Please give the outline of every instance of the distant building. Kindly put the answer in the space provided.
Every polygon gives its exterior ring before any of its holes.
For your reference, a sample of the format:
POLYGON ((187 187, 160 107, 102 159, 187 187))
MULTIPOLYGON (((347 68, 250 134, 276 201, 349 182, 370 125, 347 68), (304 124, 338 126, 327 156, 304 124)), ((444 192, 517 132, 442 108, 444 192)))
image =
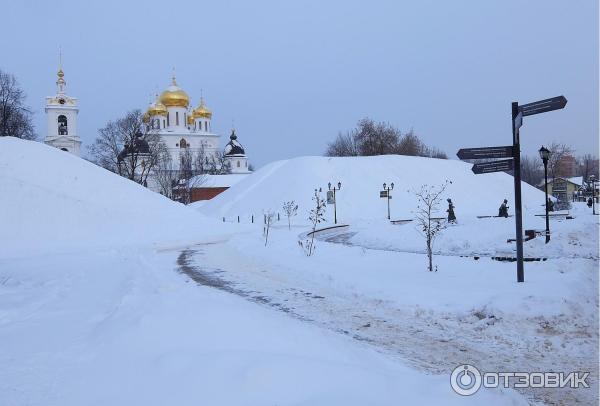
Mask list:
POLYGON ((576 158, 571 155, 564 155, 556 164, 555 173, 567 178, 575 176, 577 172, 577 162, 576 158))
MULTIPOLYGON (((579 176, 580 177, 557 177, 553 179, 548 179, 548 194, 557 198, 563 201, 571 200, 573 195, 578 193, 580 189, 585 188, 585 184, 583 180, 583 177, 579 176)), ((544 181, 542 181, 540 185, 539 184, 540 189, 544 190, 544 181)))
POLYGON ((80 157, 81 140, 77 131, 77 119, 78 111, 77 98, 69 96, 65 93, 66 83, 64 77, 64 73, 61 67, 57 73, 58 78, 57 83, 57 95, 46 97, 46 104, 45 111, 47 118, 47 134, 44 140, 46 144, 71 153, 80 157))
POLYGON ((246 178, 246 174, 237 173, 239 174, 215 175, 201 175, 197 176, 190 181, 190 202, 209 200, 223 192, 242 180, 246 178))

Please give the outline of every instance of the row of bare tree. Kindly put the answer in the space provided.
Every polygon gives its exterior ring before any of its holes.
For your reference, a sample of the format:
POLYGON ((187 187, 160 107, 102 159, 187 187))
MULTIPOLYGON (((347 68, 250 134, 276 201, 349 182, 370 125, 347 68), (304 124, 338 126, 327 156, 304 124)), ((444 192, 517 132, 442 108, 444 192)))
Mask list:
POLYGON ((427 147, 412 130, 404 134, 398 129, 387 123, 381 122, 377 123, 367 117, 358 122, 356 128, 346 133, 340 133, 334 141, 328 144, 325 156, 367 156, 396 154, 401 155, 420 156, 447 159, 446 154, 442 151, 435 148, 427 147))

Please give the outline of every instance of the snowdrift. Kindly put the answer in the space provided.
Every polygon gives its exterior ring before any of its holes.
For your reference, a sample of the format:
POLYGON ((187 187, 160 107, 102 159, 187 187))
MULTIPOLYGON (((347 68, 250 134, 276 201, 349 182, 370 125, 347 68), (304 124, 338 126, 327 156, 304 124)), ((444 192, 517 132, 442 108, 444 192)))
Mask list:
MULTIPOLYGON (((412 218, 417 203, 413 192, 425 184, 439 186, 447 180, 451 182, 444 193, 439 215, 445 216, 446 198, 451 198, 455 204, 458 217, 485 215, 497 215, 498 209, 504 198, 509 199, 509 205, 513 204, 513 178, 505 173, 495 173, 483 175, 473 175, 471 165, 460 161, 406 156, 389 155, 387 156, 330 158, 326 157, 302 157, 274 162, 257 171, 198 209, 210 216, 225 217, 260 215, 267 210, 281 211, 283 201, 295 200, 299 205, 299 218, 305 218, 312 205, 312 196, 315 188, 321 188, 324 195, 330 181, 333 185, 341 181, 342 189, 336 193, 338 222, 352 222, 357 219, 381 219, 387 217, 387 200, 378 196, 383 183, 394 184, 391 202, 392 219, 412 218)), ((528 184, 522 183, 524 210, 538 209, 544 202, 544 194, 528 184)), ((333 208, 328 206, 327 218, 333 222, 333 208)))
POLYGON ((193 230, 199 236, 209 220, 205 220, 195 212, 139 185, 103 169, 85 160, 38 142, 27 141, 3 136, 0 140, 0 208, 0 258, 54 252, 71 252, 75 250, 97 246, 145 243, 161 240, 176 240, 193 230))

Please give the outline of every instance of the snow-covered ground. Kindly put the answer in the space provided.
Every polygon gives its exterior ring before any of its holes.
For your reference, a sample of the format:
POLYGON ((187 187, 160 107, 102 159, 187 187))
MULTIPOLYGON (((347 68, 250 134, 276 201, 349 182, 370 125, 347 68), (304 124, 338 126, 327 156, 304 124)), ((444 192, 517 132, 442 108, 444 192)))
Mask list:
MULTIPOLYGON (((260 219, 261 212, 278 211, 283 217, 270 232, 269 245, 265 248, 261 224, 254 224, 252 232, 242 223, 236 236, 221 246, 202 247, 201 254, 187 253, 192 261, 196 255, 196 271, 232 284, 242 291, 253 291, 294 315, 371 344, 391 355, 395 355, 425 371, 442 373, 467 360, 489 371, 591 371, 592 389, 523 390, 527 398, 550 404, 597 403, 598 383, 598 216, 593 216, 585 204, 574 204, 569 213, 572 218, 556 217, 551 219, 552 242, 546 245, 543 236, 524 243, 525 257, 534 261, 525 263, 525 284, 516 283, 516 263, 495 261, 492 257, 515 257, 515 245, 506 241, 515 237, 514 218, 477 218, 482 215, 495 215, 504 196, 512 201, 513 178, 505 174, 473 175, 468 164, 434 159, 388 156, 363 158, 299 158, 270 164, 196 210, 217 218, 248 223, 250 213, 260 219), (452 180, 444 197, 451 197, 457 206, 458 224, 448 226, 437 239, 434 247, 437 272, 426 272, 425 243, 414 221, 395 225, 386 220, 386 200, 378 198, 379 183, 394 181, 392 219, 414 219, 415 198, 411 192, 424 183, 437 185, 452 180), (308 259, 298 245, 307 230, 313 189, 342 181, 342 189, 338 194, 337 218, 350 227, 319 236, 316 254, 308 259), (292 230, 288 230, 281 204, 292 199, 299 204, 298 216, 292 218, 292 230)), ((523 183, 524 229, 544 230, 543 193, 523 183)), ((333 225, 333 207, 328 205, 325 226, 333 225)), ((440 206, 439 216, 445 216, 445 205, 440 206)))
MULTIPOLYGON (((453 404, 526 405, 524 398, 513 390, 481 390, 471 398, 453 394, 449 384, 449 371, 439 352, 430 354, 430 369, 417 365, 409 353, 417 348, 407 340, 403 353, 332 327, 337 317, 331 304, 313 307, 314 320, 284 306, 284 289, 300 289, 302 280, 320 290, 338 288, 341 297, 382 297, 370 303, 387 302, 386 293, 364 275, 359 259, 366 252, 364 248, 322 243, 317 256, 307 259, 298 252, 293 231, 276 230, 271 247, 261 246, 259 226, 228 224, 212 220, 69 154, 37 143, 4 138, 0 140, 0 379, 0 405, 162 405, 167 404, 280 405, 453 404), (278 280, 280 292, 270 291, 271 297, 237 287, 226 280, 245 276, 247 286, 262 285, 264 280, 278 280), (351 279, 339 280, 340 269, 329 275, 324 270, 342 256, 358 261, 347 269, 351 279)), ((313 303, 323 299, 305 290, 290 296, 303 297, 313 303)), ((452 316, 465 314, 463 305, 441 310, 452 316)), ((532 302, 545 305, 547 296, 537 297, 539 289, 534 289, 532 302)), ((412 308, 394 318, 409 324, 412 308)), ((382 263, 387 252, 373 252, 376 263, 382 263)), ((426 275, 422 278, 449 277, 450 272, 426 275)), ((417 280, 417 269, 406 263, 417 280)), ((484 291, 477 303, 486 303, 484 291)), ((522 294, 515 293, 517 300, 525 300, 522 294)))

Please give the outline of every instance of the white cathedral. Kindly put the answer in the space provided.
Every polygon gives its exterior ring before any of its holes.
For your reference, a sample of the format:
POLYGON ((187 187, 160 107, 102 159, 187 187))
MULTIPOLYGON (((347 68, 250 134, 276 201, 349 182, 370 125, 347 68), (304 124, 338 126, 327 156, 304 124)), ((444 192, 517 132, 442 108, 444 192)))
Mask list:
MULTIPOLYGON (((171 154, 172 161, 177 168, 181 151, 188 148, 193 155, 203 150, 207 160, 215 156, 219 148, 220 135, 213 133, 211 127, 212 113, 206 106, 202 96, 199 105, 195 108, 190 107, 190 99, 187 93, 177 85, 174 75, 171 84, 149 107, 144 116, 146 123, 159 135, 171 154)), ((229 163, 233 174, 249 174, 248 161, 245 151, 237 139, 235 132, 233 130, 230 139, 223 152, 226 159, 229 163)))
MULTIPOLYGON (((207 108, 202 97, 197 108, 190 108, 190 99, 186 92, 177 85, 174 75, 171 84, 149 107, 144 116, 145 121, 161 138, 170 152, 173 163, 177 167, 179 163, 181 150, 188 149, 194 154, 203 149, 207 158, 214 156, 219 149, 219 143, 220 135, 213 133, 211 126, 212 112, 207 108)), ((77 129, 78 99, 65 94, 66 84, 63 71, 61 67, 57 74, 57 95, 46 97, 47 135, 44 141, 47 144, 76 155, 80 157, 81 141, 77 129)), ((230 165, 232 174, 249 174, 248 160, 244 149, 237 139, 236 132, 232 131, 230 138, 223 151, 223 155, 230 165)))

